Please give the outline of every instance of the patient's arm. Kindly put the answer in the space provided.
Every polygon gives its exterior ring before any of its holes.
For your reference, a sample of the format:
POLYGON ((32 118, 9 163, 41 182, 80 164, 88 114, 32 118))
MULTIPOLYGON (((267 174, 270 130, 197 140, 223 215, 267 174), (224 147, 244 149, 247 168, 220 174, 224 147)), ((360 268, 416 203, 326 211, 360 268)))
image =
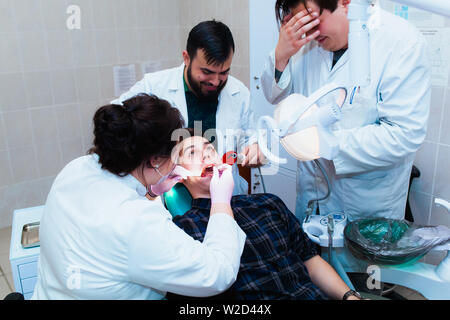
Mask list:
MULTIPOLYGON (((341 300, 346 292, 348 292, 350 289, 333 268, 323 259, 318 255, 311 258, 304 263, 306 267, 313 283, 317 286, 332 299, 341 300)), ((358 299, 351 295, 348 300, 358 299)))

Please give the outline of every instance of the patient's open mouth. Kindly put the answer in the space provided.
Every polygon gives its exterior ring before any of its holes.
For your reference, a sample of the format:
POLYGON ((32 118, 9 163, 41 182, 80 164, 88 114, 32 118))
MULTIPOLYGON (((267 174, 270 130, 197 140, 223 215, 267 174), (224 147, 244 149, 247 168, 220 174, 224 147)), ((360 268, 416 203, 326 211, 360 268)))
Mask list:
POLYGON ((202 170, 201 177, 206 177, 210 175, 213 175, 213 169, 214 165, 212 164, 207 166, 202 170))

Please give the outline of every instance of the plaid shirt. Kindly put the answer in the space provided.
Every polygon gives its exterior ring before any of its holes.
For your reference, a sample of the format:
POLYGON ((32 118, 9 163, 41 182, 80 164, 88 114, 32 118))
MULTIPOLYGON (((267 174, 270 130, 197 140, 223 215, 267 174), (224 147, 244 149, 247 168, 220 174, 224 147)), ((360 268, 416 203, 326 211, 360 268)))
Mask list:
MULTIPOLYGON (((236 282, 225 293, 215 297, 215 299, 243 299, 248 300, 301 299, 306 300, 327 299, 326 295, 316 286, 312 283, 304 262, 319 254, 315 246, 308 238, 301 228, 301 224, 278 197, 270 194, 260 194, 256 195, 233 196, 231 203, 235 219, 247 236, 245 245, 236 282)), ((211 203, 210 199, 193 199, 192 209, 183 215, 174 217, 173 222, 198 241, 203 241, 207 226, 210 213, 211 203)), ((178 296, 169 294, 168 299, 175 298, 178 296)))

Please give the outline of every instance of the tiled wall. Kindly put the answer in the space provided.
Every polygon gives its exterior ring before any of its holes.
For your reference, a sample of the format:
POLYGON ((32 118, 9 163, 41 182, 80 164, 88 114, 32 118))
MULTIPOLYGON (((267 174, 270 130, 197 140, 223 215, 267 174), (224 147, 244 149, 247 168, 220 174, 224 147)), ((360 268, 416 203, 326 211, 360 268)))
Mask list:
POLYGON ((180 0, 0 0, 0 228, 11 225, 12 210, 43 204, 56 175, 70 160, 85 154, 92 144, 91 121, 96 109, 114 98, 113 66, 120 64, 136 64, 136 79, 142 78, 141 62, 154 61, 162 68, 175 66, 181 63, 180 0), (69 30, 65 24, 70 15, 65 12, 70 4, 78 5, 81 10, 81 30, 69 30))
POLYGON ((234 34, 237 50, 232 67, 232 74, 248 85, 249 81, 248 42, 248 1, 192 0, 0 0, 0 229, 11 224, 13 210, 43 204, 57 173, 72 159, 84 155, 91 146, 92 138, 92 118, 96 109, 114 98, 113 65, 136 64, 136 79, 142 79, 142 63, 152 61, 159 69, 177 66, 182 62, 182 51, 185 47, 188 31, 200 21, 214 18, 227 24, 234 34), (65 24, 70 15, 66 11, 69 5, 78 5, 81 10, 81 30, 69 30, 65 24))

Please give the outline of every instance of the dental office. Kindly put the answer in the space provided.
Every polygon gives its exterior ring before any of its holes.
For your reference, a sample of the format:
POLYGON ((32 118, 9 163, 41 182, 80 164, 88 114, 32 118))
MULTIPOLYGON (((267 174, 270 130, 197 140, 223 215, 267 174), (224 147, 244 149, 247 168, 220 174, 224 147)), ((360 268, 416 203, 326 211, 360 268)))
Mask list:
POLYGON ((450 130, 450 4, 445 0, 306 0, 0 0, 0 299, 99 300, 223 299, 243 302, 253 300, 450 300, 450 130))

